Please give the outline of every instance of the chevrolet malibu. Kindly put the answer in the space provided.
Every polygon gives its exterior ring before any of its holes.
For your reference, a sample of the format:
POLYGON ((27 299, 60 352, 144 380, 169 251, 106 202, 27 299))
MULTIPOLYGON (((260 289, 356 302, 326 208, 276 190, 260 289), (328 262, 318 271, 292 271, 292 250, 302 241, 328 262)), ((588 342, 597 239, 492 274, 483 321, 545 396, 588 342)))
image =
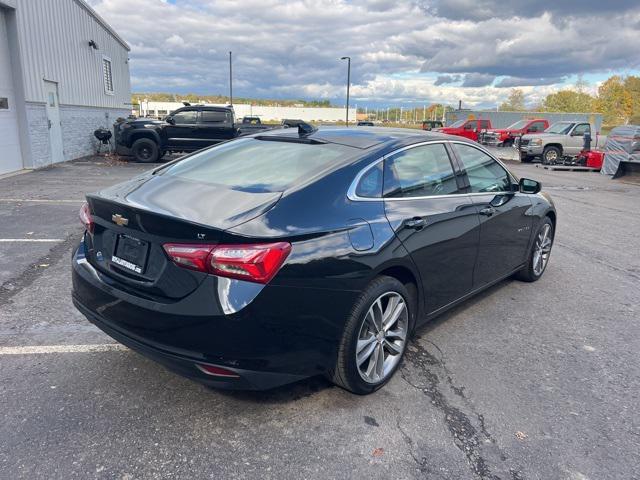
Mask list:
POLYGON ((381 388, 398 369, 412 332, 424 322, 509 276, 530 282, 540 279, 547 265, 554 237, 557 211, 537 181, 516 178, 492 155, 474 142, 437 133, 379 128, 332 128, 316 130, 302 124, 298 129, 276 130, 230 141, 190 155, 90 196, 79 214, 86 230, 72 260, 73 303, 90 321, 118 341, 182 375, 216 388, 265 389, 320 374, 356 394, 367 394, 381 388))

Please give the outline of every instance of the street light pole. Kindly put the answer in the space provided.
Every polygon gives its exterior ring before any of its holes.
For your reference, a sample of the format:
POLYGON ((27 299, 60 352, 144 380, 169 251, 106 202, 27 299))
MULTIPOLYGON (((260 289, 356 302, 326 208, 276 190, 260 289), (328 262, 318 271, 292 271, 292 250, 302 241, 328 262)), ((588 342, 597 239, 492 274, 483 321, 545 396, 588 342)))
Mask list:
POLYGON ((233 105, 233 99, 232 80, 232 53, 233 52, 229 51, 229 91, 230 105, 233 105))
POLYGON ((348 128, 349 116, 349 105, 350 83, 350 68, 351 58, 348 56, 343 56, 345 57, 341 57, 341 61, 346 59, 348 61, 348 65, 347 88, 346 113, 346 125, 348 128))

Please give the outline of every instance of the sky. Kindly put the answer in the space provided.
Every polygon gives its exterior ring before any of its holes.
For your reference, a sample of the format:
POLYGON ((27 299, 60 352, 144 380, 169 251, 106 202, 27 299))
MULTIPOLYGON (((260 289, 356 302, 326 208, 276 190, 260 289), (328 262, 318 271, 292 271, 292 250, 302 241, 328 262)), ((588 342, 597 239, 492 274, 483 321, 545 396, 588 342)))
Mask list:
POLYGON ((340 57, 351 56, 351 103, 361 106, 419 106, 432 103, 456 105, 460 99, 466 107, 494 108, 506 98, 511 88, 522 88, 531 107, 549 93, 574 85, 580 77, 593 93, 608 76, 640 74, 640 0, 514 0, 507 2, 496 0, 308 0, 88 0, 91 5, 130 45, 132 91, 213 94, 228 94, 228 51, 233 51, 234 97, 285 99, 327 99, 338 105, 345 103, 347 64, 340 57))

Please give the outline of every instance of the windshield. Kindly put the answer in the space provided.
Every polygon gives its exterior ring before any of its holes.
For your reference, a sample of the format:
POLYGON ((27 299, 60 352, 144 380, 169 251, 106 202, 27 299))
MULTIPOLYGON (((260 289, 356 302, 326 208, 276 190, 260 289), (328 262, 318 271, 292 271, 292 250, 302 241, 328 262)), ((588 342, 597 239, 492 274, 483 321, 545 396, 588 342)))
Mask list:
POLYGON ((575 123, 567 122, 558 122, 551 125, 546 131, 545 129, 545 133, 564 134, 568 133, 574 124, 575 123))
POLYGON ((246 138, 224 143, 197 153, 158 172, 158 174, 177 177, 182 179, 204 183, 223 185, 238 190, 250 192, 272 192, 283 191, 298 182, 308 178, 328 167, 341 157, 347 156, 353 148, 334 144, 313 144, 271 140, 261 140, 246 138))
POLYGON ((449 127, 457 128, 458 127, 462 127, 466 122, 466 120, 460 120, 450 125, 449 127))
POLYGON ((528 121, 526 120, 521 120, 517 122, 516 122, 508 127, 506 128, 509 130, 518 130, 522 129, 527 125, 528 121))

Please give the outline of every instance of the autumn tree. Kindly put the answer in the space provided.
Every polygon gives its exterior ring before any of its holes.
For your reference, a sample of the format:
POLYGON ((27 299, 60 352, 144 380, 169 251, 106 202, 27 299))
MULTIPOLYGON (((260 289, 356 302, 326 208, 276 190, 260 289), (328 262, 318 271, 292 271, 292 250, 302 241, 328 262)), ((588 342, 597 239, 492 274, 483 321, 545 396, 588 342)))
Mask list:
POLYGON ((625 81, 619 76, 612 76, 599 87, 598 92, 597 108, 603 115, 605 124, 626 124, 633 113, 633 108, 634 104, 632 95, 625 86, 625 81))
POLYGON ((542 107, 543 111, 556 112, 580 113, 585 112, 593 112, 595 108, 595 98, 583 91, 561 90, 562 91, 547 95, 543 102, 542 107))
POLYGON ((624 85, 627 92, 631 95, 632 101, 632 113, 629 122, 633 124, 640 125, 640 77, 636 76, 629 76, 625 78, 624 85))
POLYGON ((512 89, 506 101, 501 104, 499 108, 502 111, 521 111, 525 110, 525 103, 524 92, 519 89, 512 89))

